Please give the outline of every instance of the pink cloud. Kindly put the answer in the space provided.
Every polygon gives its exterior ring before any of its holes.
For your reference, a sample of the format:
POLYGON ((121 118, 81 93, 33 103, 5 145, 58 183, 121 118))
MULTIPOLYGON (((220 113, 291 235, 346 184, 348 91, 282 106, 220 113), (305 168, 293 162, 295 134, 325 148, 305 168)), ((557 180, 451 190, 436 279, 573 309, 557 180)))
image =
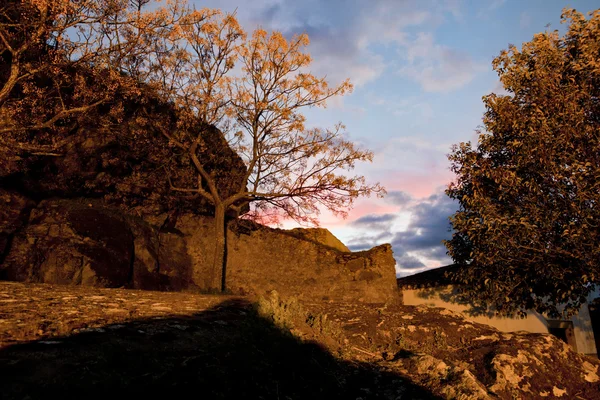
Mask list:
POLYGON ((348 212, 348 217, 345 219, 338 217, 327 211, 323 211, 319 219, 321 227, 341 227, 346 225, 351 221, 355 220, 365 215, 372 214, 381 214, 397 212, 400 207, 386 203, 384 199, 372 198, 368 198, 366 199, 361 199, 356 202, 354 207, 348 212))
POLYGON ((433 194, 439 187, 448 185, 454 178, 454 174, 448 170, 444 170, 440 171, 439 169, 429 171, 427 169, 420 171, 416 170, 410 171, 394 171, 387 174, 381 181, 388 191, 399 190, 410 194, 417 199, 427 197, 433 194))

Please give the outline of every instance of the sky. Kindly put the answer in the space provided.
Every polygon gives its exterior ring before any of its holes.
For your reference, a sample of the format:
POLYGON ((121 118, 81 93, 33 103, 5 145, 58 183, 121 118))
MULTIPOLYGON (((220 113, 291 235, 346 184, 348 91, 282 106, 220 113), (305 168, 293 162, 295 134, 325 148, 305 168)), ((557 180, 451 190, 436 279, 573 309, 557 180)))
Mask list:
MULTIPOLYGON (((492 59, 510 44, 520 45, 545 29, 565 31, 565 25, 560 24, 561 9, 569 7, 585 13, 600 8, 598 0, 229 0, 189 0, 197 7, 219 8, 226 12, 235 12, 242 25, 249 33, 258 27, 280 31, 286 35, 308 33, 311 43, 307 49, 314 60, 310 71, 317 76, 324 76, 334 85, 349 77, 355 90, 349 95, 330 101, 326 109, 307 110, 307 125, 326 128, 343 121, 351 140, 374 152, 374 163, 358 165, 354 172, 363 175, 371 182, 381 182, 389 192, 384 199, 372 198, 359 200, 344 220, 325 213, 321 217, 320 226, 328 229, 354 251, 363 250, 385 243, 392 243, 398 277, 453 263, 441 241, 452 237, 448 218, 458 209, 458 205, 444 194, 445 187, 454 179, 447 156, 453 144, 477 140, 476 129, 481 125, 484 109, 481 97, 492 92, 502 94, 502 87, 491 65, 492 59)), ((290 222, 283 227, 294 227, 290 222)))

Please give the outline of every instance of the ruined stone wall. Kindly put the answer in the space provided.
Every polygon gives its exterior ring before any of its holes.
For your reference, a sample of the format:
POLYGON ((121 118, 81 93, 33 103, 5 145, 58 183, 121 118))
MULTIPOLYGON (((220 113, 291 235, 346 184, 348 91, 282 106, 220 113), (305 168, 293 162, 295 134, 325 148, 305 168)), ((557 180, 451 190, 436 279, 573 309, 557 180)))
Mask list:
MULTIPOLYGON (((107 207, 102 201, 86 199, 64 199, 44 200, 36 205, 17 195, 0 190, 4 204, 0 229, 0 279, 18 281, 106 287, 124 287, 153 290, 207 290, 214 252, 214 227, 212 218, 186 214, 167 224, 164 217, 150 223, 113 207, 107 207)), ((226 272, 227 290, 237 294, 262 294, 272 290, 310 300, 336 300, 372 303, 394 302, 399 300, 395 276, 395 264, 390 245, 383 245, 364 252, 351 253, 331 246, 335 237, 325 230, 319 230, 319 234, 273 229, 245 221, 231 221, 228 231, 228 268, 226 272)))
POLYGON ((245 233, 229 232, 228 271, 228 287, 233 291, 249 291, 255 293, 273 289, 285 294, 297 296, 303 299, 353 301, 372 303, 394 301, 397 297, 397 290, 395 278, 395 263, 390 245, 383 245, 364 252, 350 253, 344 252, 310 241, 288 235, 276 230, 263 228, 245 233))
MULTIPOLYGON (((297 230, 289 231, 274 229, 242 221, 229 224, 227 243, 228 243, 226 281, 228 290, 234 293, 245 294, 261 294, 271 290, 276 290, 284 295, 293 295, 302 299, 356 301, 371 303, 398 301, 398 292, 395 275, 395 263, 390 245, 382 245, 367 251, 352 253, 336 249, 326 244, 318 243, 312 235, 299 235, 297 230)), ((188 253, 195 267, 193 279, 199 287, 206 288, 205 281, 210 269, 214 252, 212 219, 184 216, 177 221, 176 230, 185 237, 188 253)))

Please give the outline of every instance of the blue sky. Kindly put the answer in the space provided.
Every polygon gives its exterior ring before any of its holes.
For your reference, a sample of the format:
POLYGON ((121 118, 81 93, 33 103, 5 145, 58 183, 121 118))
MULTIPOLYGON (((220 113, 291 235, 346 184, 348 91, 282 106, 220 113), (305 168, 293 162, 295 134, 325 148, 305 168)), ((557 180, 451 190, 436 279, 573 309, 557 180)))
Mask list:
POLYGON ((360 250, 391 242, 396 259, 398 275, 406 275, 451 263, 440 241, 450 237, 448 217, 458 208, 442 191, 453 178, 446 156, 452 144, 476 139, 475 129, 480 125, 484 109, 480 98, 491 92, 502 93, 502 88, 491 66, 492 59, 510 43, 519 46, 544 29, 565 31, 565 26, 560 24, 561 9, 571 7, 585 13, 600 7, 599 0, 480 0, 476 1, 460 0, 194 0, 191 4, 235 12, 248 33, 259 26, 268 30, 278 30, 286 34, 307 33, 312 41, 308 49, 314 60, 312 71, 317 76, 326 76, 334 84, 348 77, 355 86, 354 93, 331 102, 326 110, 311 110, 306 113, 310 125, 328 127, 340 121, 345 124, 350 138, 375 152, 373 164, 357 166, 357 172, 385 185, 389 195, 384 199, 366 199, 359 201, 345 221, 326 214, 322 216, 321 225, 330 230, 353 250, 360 250))

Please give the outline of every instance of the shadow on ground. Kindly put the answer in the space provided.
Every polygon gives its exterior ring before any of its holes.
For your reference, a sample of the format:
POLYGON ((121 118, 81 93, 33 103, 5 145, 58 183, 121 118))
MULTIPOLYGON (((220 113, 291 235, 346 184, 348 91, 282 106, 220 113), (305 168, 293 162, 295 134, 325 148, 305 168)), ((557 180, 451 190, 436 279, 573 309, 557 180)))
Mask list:
POLYGON ((124 324, 106 326, 98 330, 8 347, 0 351, 0 391, 2 399, 73 398, 83 399, 102 398, 161 398, 236 399, 431 399, 436 397, 426 390, 394 374, 380 370, 374 365, 351 363, 339 360, 318 344, 301 342, 256 313, 249 303, 237 300, 224 302, 209 310, 195 315, 130 321, 124 324))

